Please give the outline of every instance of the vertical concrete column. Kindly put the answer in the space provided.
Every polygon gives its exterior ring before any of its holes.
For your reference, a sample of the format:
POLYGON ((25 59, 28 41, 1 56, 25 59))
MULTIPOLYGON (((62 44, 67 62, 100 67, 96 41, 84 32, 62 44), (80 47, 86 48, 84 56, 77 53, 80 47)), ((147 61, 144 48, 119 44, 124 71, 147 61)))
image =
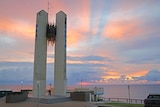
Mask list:
POLYGON ((66 94, 66 39, 67 23, 67 17, 65 13, 61 11, 56 14, 56 31, 55 48, 55 53, 54 70, 54 95, 63 96, 67 95, 66 94))
POLYGON ((34 62, 34 66, 33 87, 33 96, 36 97, 41 97, 45 96, 46 92, 46 63, 47 47, 46 30, 47 25, 48 21, 48 13, 47 13, 43 10, 37 13, 36 26, 36 32, 35 45, 34 62))

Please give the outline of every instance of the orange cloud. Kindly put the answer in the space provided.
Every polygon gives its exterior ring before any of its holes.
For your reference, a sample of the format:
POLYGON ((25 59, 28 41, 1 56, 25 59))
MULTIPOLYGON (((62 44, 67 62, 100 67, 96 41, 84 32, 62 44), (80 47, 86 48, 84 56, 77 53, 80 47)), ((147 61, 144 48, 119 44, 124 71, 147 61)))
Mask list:
POLYGON ((108 38, 114 39, 118 39, 122 40, 126 38, 131 38, 141 33, 140 29, 137 28, 140 23, 138 20, 113 20, 115 21, 110 21, 106 26, 102 34, 108 38))
POLYGON ((2 41, 1 43, 3 47, 5 45, 7 46, 4 48, 2 47, 1 50, 2 50, 1 57, 3 61, 17 61, 15 62, 22 61, 33 61, 33 53, 34 41, 35 29, 32 25, 27 22, 21 20, 18 21, 13 19, 13 20, 8 18, 4 19, 0 19, 0 31, 2 31, 1 40, 2 41), (12 52, 12 56, 11 54, 12 52))
POLYGON ((17 36, 21 38, 23 38, 24 36, 22 37, 22 35, 26 35, 25 36, 25 38, 28 37, 33 38, 33 36, 35 32, 35 28, 31 25, 28 23, 24 21, 25 22, 12 20, 8 19, 4 19, 6 20, 0 20, 0 30, 11 34, 11 36, 14 36, 15 33, 17 38, 17 36))
POLYGON ((107 71, 109 72, 105 72, 101 77, 102 78, 105 80, 112 79, 110 78, 115 79, 116 79, 120 77, 120 74, 118 72, 114 71, 107 71))
POLYGON ((73 46, 83 40, 84 37, 80 32, 76 31, 72 31, 70 29, 67 35, 67 45, 70 47, 75 47, 73 46))
POLYGON ((150 70, 143 70, 139 71, 135 72, 137 73, 133 72, 129 74, 127 75, 129 76, 133 76, 131 77, 135 76, 133 77, 139 77, 144 75, 150 70))

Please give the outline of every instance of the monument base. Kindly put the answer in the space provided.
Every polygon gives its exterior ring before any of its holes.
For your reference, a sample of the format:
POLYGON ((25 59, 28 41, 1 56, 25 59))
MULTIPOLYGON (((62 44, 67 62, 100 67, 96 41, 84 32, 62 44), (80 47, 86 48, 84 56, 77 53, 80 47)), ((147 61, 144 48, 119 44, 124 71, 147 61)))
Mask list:
POLYGON ((52 96, 45 96, 47 97, 40 98, 28 97, 27 101, 40 103, 49 104, 60 103, 64 102, 71 101, 71 98, 67 96, 66 97, 52 96))

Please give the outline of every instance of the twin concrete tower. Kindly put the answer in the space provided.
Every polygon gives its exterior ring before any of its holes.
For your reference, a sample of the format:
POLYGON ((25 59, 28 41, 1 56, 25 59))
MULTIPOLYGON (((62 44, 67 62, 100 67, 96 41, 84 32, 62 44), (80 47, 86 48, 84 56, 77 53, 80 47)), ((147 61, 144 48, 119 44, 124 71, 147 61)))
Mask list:
POLYGON ((61 11, 56 14, 56 25, 49 25, 48 22, 48 13, 43 10, 41 10, 41 11, 37 13, 36 26, 35 48, 34 61, 33 88, 33 96, 36 97, 44 97, 46 94, 46 70, 47 46, 48 42, 55 43, 55 47, 54 68, 54 95, 61 96, 65 96, 66 94, 66 41, 67 23, 67 17, 65 13, 61 11))

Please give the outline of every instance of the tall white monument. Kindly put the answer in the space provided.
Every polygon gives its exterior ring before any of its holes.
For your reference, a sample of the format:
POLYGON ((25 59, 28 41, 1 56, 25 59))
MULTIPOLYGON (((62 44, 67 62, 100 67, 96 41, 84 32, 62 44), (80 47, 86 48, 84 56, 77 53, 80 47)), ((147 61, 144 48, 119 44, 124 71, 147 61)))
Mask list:
POLYGON ((55 47, 55 60, 54 65, 55 63, 54 68, 54 95, 63 96, 67 95, 66 94, 66 31, 67 17, 65 13, 61 11, 56 14, 56 30, 55 47))
POLYGON ((36 29, 35 46, 34 63, 34 72, 33 76, 34 74, 33 83, 33 96, 36 97, 42 97, 46 95, 46 63, 47 47, 46 30, 48 22, 48 13, 47 13, 43 10, 37 13, 36 25, 36 29))
POLYGON ((54 95, 59 96, 65 96, 66 94, 66 41, 67 17, 65 13, 61 11, 56 14, 56 26, 48 24, 48 13, 47 13, 43 10, 37 13, 36 28, 35 50, 34 59, 34 63, 33 90, 33 96, 37 98, 38 97, 44 97, 46 94, 46 64, 47 46, 47 41, 53 43, 55 43, 55 53, 54 72, 54 95))

